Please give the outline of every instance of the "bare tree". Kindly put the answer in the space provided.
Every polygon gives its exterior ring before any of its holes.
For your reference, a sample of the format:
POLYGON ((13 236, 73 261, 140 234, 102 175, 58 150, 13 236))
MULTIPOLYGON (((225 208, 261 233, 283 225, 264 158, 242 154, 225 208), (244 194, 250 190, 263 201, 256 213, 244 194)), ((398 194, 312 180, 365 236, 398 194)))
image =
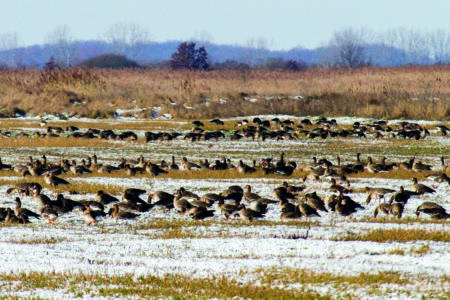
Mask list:
POLYGON ((334 64, 341 67, 350 68, 355 68, 367 65, 369 62, 369 58, 367 57, 366 48, 368 43, 367 39, 367 34, 365 30, 357 30, 353 28, 349 28, 338 31, 336 31, 333 36, 330 43, 330 47, 332 51, 332 55, 334 64))
POLYGON ((243 51, 241 61, 246 64, 251 65, 260 65, 263 63, 264 57, 264 52, 268 49, 269 45, 268 40, 262 37, 258 37, 260 38, 252 38, 248 40, 247 40, 245 48, 243 51))
POLYGON ((49 34, 46 39, 48 46, 47 46, 50 56, 54 56, 59 65, 66 67, 70 67, 72 63, 74 63, 76 51, 77 49, 75 40, 70 29, 67 25, 59 25, 49 34))
POLYGON ((20 63, 20 57, 18 49, 19 45, 19 38, 17 33, 5 33, 0 35, 0 51, 2 51, 2 55, 0 57, 0 63, 9 67, 17 67, 20 63))
POLYGON ((144 28, 142 28, 139 24, 133 23, 115 23, 106 31, 105 36, 106 41, 110 43, 113 53, 126 56, 134 60, 139 59, 139 55, 141 54, 139 50, 139 45, 149 42, 149 38, 148 31, 144 28))
POLYGON ((442 29, 437 30, 429 34, 430 40, 430 46, 433 59, 435 63, 448 63, 449 59, 448 54, 450 50, 450 37, 448 32, 442 29))

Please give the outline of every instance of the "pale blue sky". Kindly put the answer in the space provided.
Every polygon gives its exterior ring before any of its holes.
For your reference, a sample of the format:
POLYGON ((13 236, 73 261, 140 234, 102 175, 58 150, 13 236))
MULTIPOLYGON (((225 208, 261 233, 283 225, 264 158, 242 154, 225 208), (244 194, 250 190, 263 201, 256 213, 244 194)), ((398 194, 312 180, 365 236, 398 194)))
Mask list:
POLYGON ((407 1, 385 0, 368 1, 358 0, 313 0, 309 1, 279 0, 168 0, 164 1, 154 0, 0 0, 0 34, 17 32, 22 45, 42 44, 50 32, 59 25, 68 25, 75 38, 84 40, 100 38, 110 25, 117 22, 134 22, 147 29, 153 41, 188 40, 205 32, 211 37, 212 42, 220 44, 236 44, 245 45, 249 39, 264 38, 271 49, 290 49, 298 45, 308 48, 316 48, 329 39, 334 31, 346 27, 366 28, 377 32, 401 26, 408 28, 428 30, 441 29, 450 30, 450 0, 411 0, 407 1))

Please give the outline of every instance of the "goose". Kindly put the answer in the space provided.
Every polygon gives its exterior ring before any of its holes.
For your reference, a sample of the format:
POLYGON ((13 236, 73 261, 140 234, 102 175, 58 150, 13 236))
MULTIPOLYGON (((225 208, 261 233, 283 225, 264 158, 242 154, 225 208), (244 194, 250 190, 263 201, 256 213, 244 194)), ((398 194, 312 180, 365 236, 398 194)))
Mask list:
POLYGON ((130 202, 136 204, 148 204, 143 200, 139 197, 139 196, 145 193, 146 193, 146 191, 141 189, 131 188, 127 188, 122 194, 121 200, 125 200, 126 202, 130 202))
POLYGON ((325 198, 325 202, 324 200, 325 205, 329 210, 329 212, 333 211, 333 212, 335 211, 335 207, 337 202, 337 196, 333 194, 325 198))
POLYGON ((417 217, 419 217, 420 213, 424 213, 430 215, 430 216, 437 215, 442 215, 446 214, 446 210, 440 205, 434 202, 424 202, 419 206, 417 207, 416 212, 417 217))
POLYGON ((430 165, 426 165, 419 161, 415 161, 412 166, 412 170, 415 172, 418 172, 431 171, 431 167, 430 165))
POLYGON ((32 182, 31 183, 27 182, 19 182, 12 187, 7 189, 6 194, 7 195, 9 195, 14 192, 18 193, 20 195, 32 195, 35 189, 40 191, 41 189, 42 191, 42 187, 40 184, 32 182))
POLYGON ((58 213, 51 204, 47 204, 41 208, 40 212, 43 217, 44 215, 44 218, 47 218, 48 222, 52 224, 56 224, 56 220, 58 217, 58 213))
POLYGON ((399 163, 398 164, 399 169, 410 170, 411 170, 415 160, 415 157, 414 157, 408 161, 399 163))
POLYGON ((118 204, 114 204, 110 212, 111 217, 115 219, 128 219, 126 220, 134 219, 140 215, 134 213, 120 210, 119 206, 118 204))
POLYGON ((106 213, 102 211, 97 210, 93 210, 88 206, 84 207, 83 208, 83 215, 86 221, 88 226, 92 223, 94 227, 96 224, 96 220, 99 218, 105 217, 106 215, 106 213))
POLYGON ((94 200, 103 204, 103 205, 107 205, 111 203, 118 202, 119 202, 119 199, 109 194, 106 193, 105 194, 103 190, 99 190, 94 196, 94 200))
POLYGON ((295 210, 293 211, 282 211, 280 218, 281 220, 285 220, 300 219, 302 214, 301 213, 299 209, 299 206, 295 206, 295 210))
POLYGON ((206 219, 204 218, 214 217, 214 210, 209 210, 203 207, 192 207, 186 211, 186 214, 190 217, 195 220, 201 220, 206 219))
POLYGON ((298 208, 301 213, 301 214, 305 216, 306 220, 308 220, 308 217, 320 217, 320 216, 315 208, 306 203, 300 203, 298 206, 298 208))
POLYGON ((182 194, 183 198, 189 199, 193 199, 198 200, 200 197, 196 194, 192 192, 185 190, 185 188, 184 187, 180 187, 179 190, 182 194))
POLYGON ((187 200, 183 198, 181 198, 183 193, 181 192, 183 191, 178 190, 176 193, 176 195, 173 201, 174 208, 184 216, 187 209, 193 208, 192 207, 191 203, 187 200))
POLYGON ((433 188, 435 182, 438 182, 438 188, 442 182, 445 182, 449 184, 450 186, 450 179, 445 173, 441 172, 437 172, 428 175, 424 177, 433 181, 433 188))
POLYGON ((385 203, 381 203, 379 206, 378 205, 374 211, 374 218, 377 218, 377 215, 380 213, 384 213, 387 217, 390 213, 391 208, 391 204, 385 203))
POLYGON ((82 208, 83 206, 80 202, 76 201, 66 198, 61 194, 58 194, 57 197, 56 201, 52 201, 52 205, 55 206, 57 206, 61 208, 61 212, 64 213, 70 212, 77 208, 82 208))
POLYGON ((100 173, 107 173, 109 174, 116 171, 119 171, 120 169, 121 168, 109 165, 103 165, 97 169, 97 172, 100 173))
POLYGON ((227 188, 227 189, 220 193, 220 196, 224 197, 224 200, 231 200, 235 201, 235 203, 239 204, 242 200, 244 192, 244 190, 239 186, 231 186, 227 188))
POLYGON ((346 218, 347 217, 357 212, 357 209, 351 205, 343 204, 343 194, 340 194, 337 199, 337 201, 335 207, 335 211, 338 215, 343 216, 346 218))
POLYGON ((28 220, 29 217, 34 217, 32 218, 40 219, 40 216, 36 213, 28 209, 24 208, 21 207, 21 201, 19 197, 16 197, 14 201, 16 202, 16 205, 14 209, 14 213, 15 213, 17 217, 26 220, 28 220))
POLYGON ((68 185, 69 183, 69 182, 63 179, 51 174, 48 171, 45 176, 45 182, 49 185, 54 187, 55 190, 57 186, 62 185, 68 185))
POLYGON ((13 167, 10 165, 6 164, 5 165, 2 161, 0 157, 0 170, 6 169, 9 170, 13 167))
POLYGON ((172 162, 169 166, 169 169, 173 170, 177 170, 181 169, 179 167, 175 162, 175 156, 172 156, 172 162))
POLYGON ((223 199, 219 199, 218 201, 218 205, 217 207, 219 212, 225 216, 228 222, 230 215, 239 210, 239 206, 234 204, 225 204, 223 199))
POLYGON ((389 204, 392 204, 394 201, 406 205, 406 204, 410 197, 418 195, 420 195, 421 194, 413 191, 405 190, 403 186, 401 186, 399 191, 392 195, 389 201, 389 204))
POLYGON ((301 192, 307 187, 303 186, 297 186, 289 185, 286 181, 281 184, 285 187, 288 193, 292 193, 292 194, 301 192))
POLYGON ((8 224, 23 224, 30 223, 27 219, 23 219, 19 217, 12 214, 12 212, 11 208, 7 208, 7 214, 5 219, 5 223, 8 224))
POLYGON ((392 215, 397 216, 398 219, 401 219, 404 209, 404 205, 401 203, 395 203, 391 205, 390 211, 392 215))
POLYGON ((220 195, 213 193, 208 193, 203 195, 202 195, 199 200, 205 202, 209 208, 211 206, 220 199, 224 199, 224 197, 220 195))
POLYGON ((387 194, 396 192, 395 191, 395 190, 387 188, 371 187, 367 187, 367 185, 364 189, 364 190, 368 195, 368 197, 366 201, 366 204, 369 204, 372 198, 376 198, 379 200, 383 199, 384 201, 384 196, 387 194))
POLYGON ((98 159, 96 155, 95 154, 91 156, 91 157, 93 161, 92 168, 96 169, 100 169, 103 165, 104 164, 99 164, 98 161, 98 159))
POLYGON ((157 191, 152 194, 149 194, 147 202, 152 203, 150 202, 155 201, 154 205, 157 206, 162 207, 169 210, 173 208, 174 208, 173 203, 175 196, 166 192, 162 191, 157 191))
POLYGON ((263 215, 264 214, 267 212, 267 204, 264 203, 259 201, 259 199, 254 201, 253 201, 249 203, 249 209, 250 209, 259 213, 263 215))
POLYGON ((167 174, 168 172, 164 170, 157 165, 155 164, 150 163, 152 162, 147 162, 146 166, 145 168, 146 172, 155 177, 159 175, 167 174))
POLYGON ((201 169, 201 166, 192 162, 189 162, 186 157, 183 157, 182 160, 180 167, 181 170, 201 169))
MULTIPOLYGON (((333 178, 332 177, 330 184, 331 182, 331 185, 329 189, 334 192, 341 192, 345 194, 350 193, 352 193, 352 190, 350 189, 345 188, 344 186, 340 185, 337 184, 335 179, 333 178)), ((350 183, 347 179, 345 182, 347 185, 347 187, 350 187, 350 183)))
POLYGON ((423 184, 418 183, 417 178, 413 177, 411 180, 413 181, 412 188, 412 190, 421 195, 428 193, 430 193, 432 194, 436 192, 435 190, 423 184))
POLYGON ((441 157, 441 172, 444 173, 450 172, 450 166, 447 166, 445 163, 445 158, 443 157, 441 157))
POLYGON ((245 164, 244 164, 242 160, 240 160, 237 168, 238 172, 242 174, 247 174, 256 172, 256 169, 245 164))
POLYGON ((245 186, 246 192, 244 192, 243 197, 244 200, 249 203, 253 201, 257 200, 261 198, 262 197, 255 193, 252 193, 251 190, 251 186, 249 185, 247 185, 245 186))
POLYGON ((366 170, 370 173, 378 173, 384 171, 384 168, 382 164, 377 164, 373 163, 372 157, 369 156, 368 159, 368 164, 366 166, 366 170))
POLYGON ((81 204, 82 205, 81 209, 86 208, 87 205, 91 210, 105 211, 105 206, 100 202, 89 200, 78 200, 77 202, 81 204))
MULTIPOLYGON (((242 221, 247 222, 253 222, 254 218, 255 212, 250 209, 244 207, 246 206, 242 204, 238 206, 238 213, 242 221)), ((258 214, 259 216, 261 215, 259 214, 258 214)))
POLYGON ((305 194, 305 199, 307 204, 311 207, 317 210, 327 212, 329 211, 326 209, 324 201, 318 196, 316 192, 312 192, 314 193, 309 193, 305 194))
POLYGON ((291 176, 296 168, 297 166, 295 162, 290 162, 286 165, 278 166, 276 167, 274 172, 277 174, 285 176, 291 176))
POLYGON ((41 194, 41 190, 37 188, 34 188, 33 193, 33 198, 36 202, 39 207, 41 208, 45 206, 46 205, 51 203, 51 199, 47 196, 45 194, 41 194))
POLYGON ((279 201, 287 200, 291 200, 295 199, 296 195, 287 191, 289 190, 284 186, 282 186, 275 188, 272 192, 272 196, 278 200, 279 201))
POLYGON ((70 170, 73 174, 78 175, 91 174, 92 172, 84 167, 83 165, 79 166, 77 165, 75 160, 72 160, 72 164, 70 168, 70 170))

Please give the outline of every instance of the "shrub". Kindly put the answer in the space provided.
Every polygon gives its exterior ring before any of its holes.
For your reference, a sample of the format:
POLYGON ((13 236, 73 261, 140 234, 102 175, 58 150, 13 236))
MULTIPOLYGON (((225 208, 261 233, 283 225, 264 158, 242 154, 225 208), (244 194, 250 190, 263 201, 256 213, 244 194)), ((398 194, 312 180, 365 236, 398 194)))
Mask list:
POLYGON ((110 54, 103 54, 86 60, 81 63, 80 62, 80 66, 84 66, 90 68, 99 68, 116 69, 137 68, 141 67, 134 61, 127 59, 124 55, 110 54))

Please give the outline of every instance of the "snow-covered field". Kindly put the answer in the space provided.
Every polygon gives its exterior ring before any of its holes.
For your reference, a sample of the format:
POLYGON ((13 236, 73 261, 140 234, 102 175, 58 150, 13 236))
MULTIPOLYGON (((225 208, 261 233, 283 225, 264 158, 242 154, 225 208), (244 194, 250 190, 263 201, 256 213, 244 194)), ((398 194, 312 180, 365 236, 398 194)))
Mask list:
MULTIPOLYGON (((351 234, 361 234, 378 229, 420 229, 450 233, 447 222, 428 222, 416 221, 415 209, 424 201, 435 201, 450 211, 449 184, 440 184, 436 194, 411 198, 405 208, 404 218, 410 218, 410 222, 373 222, 373 212, 379 201, 373 201, 368 205, 364 204, 368 195, 359 191, 351 194, 352 199, 364 205, 366 209, 357 213, 349 220, 323 213, 321 218, 315 218, 310 222, 281 222, 278 205, 271 204, 264 220, 244 225, 238 220, 227 221, 216 211, 214 219, 203 222, 189 221, 177 213, 166 213, 157 207, 143 214, 136 220, 120 221, 108 218, 98 222, 97 227, 88 227, 79 210, 60 217, 56 225, 49 225, 45 220, 33 221, 32 225, 6 226, 1 228, 0 243, 0 274, 29 272, 86 273, 121 275, 125 274, 166 276, 170 274, 185 275, 195 278, 211 278, 223 275, 229 278, 258 285, 255 274, 281 272, 286 269, 310 270, 319 273, 329 273, 340 277, 393 272, 409 280, 408 284, 383 283, 377 287, 354 284, 341 291, 333 282, 320 284, 292 282, 288 285, 279 284, 282 289, 309 289, 335 298, 412 298, 429 297, 444 298, 448 296, 450 269, 450 249, 448 241, 414 240, 403 242, 341 241, 351 234), (174 222, 173 228, 157 225, 166 221, 174 222), (307 238, 291 238, 296 235, 305 237, 308 232, 307 238), (178 230, 180 235, 170 235, 178 230)), ((423 141, 405 141, 402 147, 398 141, 349 138, 345 139, 278 141, 269 140, 263 143, 249 140, 237 141, 228 140, 192 143, 181 139, 170 142, 137 143, 121 142, 122 147, 103 148, 0 148, 0 153, 3 163, 16 164, 26 162, 30 154, 37 159, 45 153, 49 161, 57 161, 62 156, 78 160, 96 153, 102 163, 117 164, 120 157, 136 158, 142 154, 148 160, 158 163, 162 159, 169 161, 172 154, 180 160, 183 155, 192 161, 207 158, 211 161, 225 156, 237 164, 239 158, 250 164, 252 160, 273 156, 276 161, 281 151, 289 152, 288 160, 295 160, 299 165, 311 161, 312 156, 325 157, 334 162, 338 154, 344 163, 355 161, 354 153, 361 152, 364 160, 370 155, 378 159, 386 155, 388 162, 407 160, 413 155, 425 163, 433 164, 433 170, 440 170, 440 156, 447 155, 448 138, 439 136, 436 131, 431 131, 432 136, 423 141)), ((126 188, 132 187, 145 189, 150 193, 159 190, 171 192, 182 186, 201 195, 208 192, 219 193, 231 185, 252 185, 252 191, 270 199, 272 190, 284 181, 294 184, 302 184, 301 180, 281 177, 274 178, 198 179, 180 179, 143 177, 113 178, 99 175, 88 177, 65 177, 69 182, 98 183, 106 186, 126 188)), ((32 288, 1 279, 0 293, 8 296, 54 298, 71 298, 76 295, 67 288, 54 290, 43 287, 32 288)), ((409 189, 411 179, 356 177, 350 179, 352 188, 357 191, 367 186, 397 189, 403 186, 409 189)), ((14 197, 5 193, 14 181, 24 180, 12 171, 0 180, 11 180, 11 184, 0 185, 1 207, 14 207, 14 197)), ((327 182, 306 182, 306 192, 316 191, 322 199, 331 194, 327 182)), ((38 207, 31 197, 22 197, 23 206, 38 212, 38 207)), ((92 199, 93 195, 79 190, 80 195, 64 195, 73 200, 92 199)), ((102 298, 95 289, 83 295, 87 298, 102 298)), ((44 185, 44 194, 54 197, 55 191, 44 185)), ((338 123, 353 123, 353 119, 338 119, 338 123)), ((430 218, 422 214, 419 220, 430 218)))

